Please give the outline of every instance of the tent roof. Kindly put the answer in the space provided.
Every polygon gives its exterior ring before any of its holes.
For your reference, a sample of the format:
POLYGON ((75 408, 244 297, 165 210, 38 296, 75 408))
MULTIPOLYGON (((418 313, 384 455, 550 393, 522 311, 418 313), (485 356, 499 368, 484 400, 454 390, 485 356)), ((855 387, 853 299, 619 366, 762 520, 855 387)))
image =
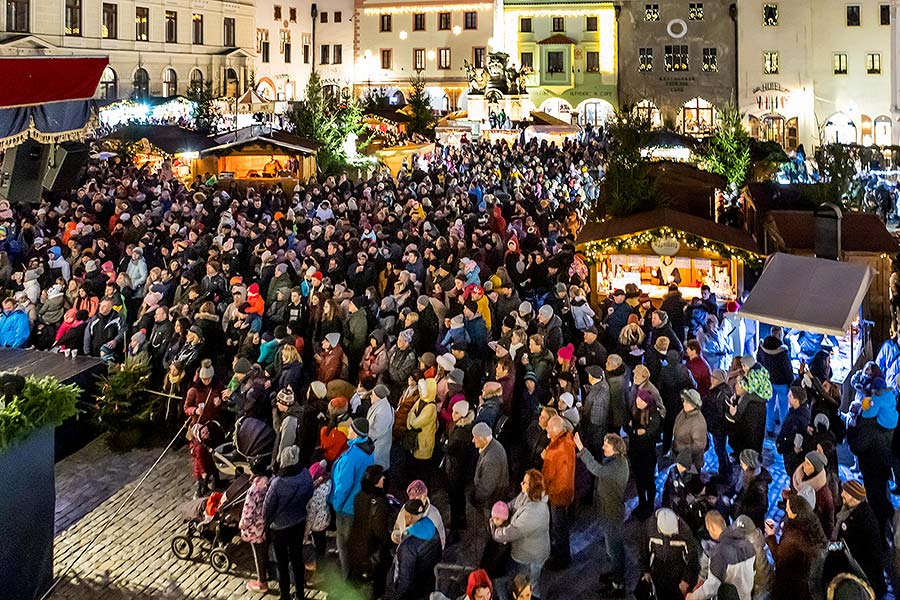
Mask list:
POLYGON ((314 154, 321 145, 313 141, 281 130, 264 131, 258 131, 254 128, 244 128, 235 132, 226 133, 215 138, 220 144, 201 151, 202 155, 217 154, 229 154, 238 150, 244 146, 252 144, 266 145, 285 150, 296 152, 307 155, 314 154))
POLYGON ((531 111, 530 116, 536 126, 539 125, 561 126, 574 127, 572 125, 545 112, 539 111, 531 111))
POLYGON ((248 89, 238 100, 238 104, 246 105, 263 104, 268 105, 274 102, 267 100, 259 95, 256 91, 252 89, 248 89))
POLYGON ((106 136, 106 139, 116 139, 128 141, 136 141, 146 138, 151 143, 169 154, 175 154, 183 152, 200 152, 213 146, 215 142, 212 138, 192 130, 176 126, 154 125, 134 125, 123 127, 106 136))
POLYGON ((664 226, 726 245, 756 253, 759 249, 752 237, 745 231, 716 223, 710 220, 666 208, 662 208, 651 211, 639 213, 622 218, 615 218, 602 222, 587 223, 580 232, 576 241, 576 246, 610 238, 615 238, 658 229, 664 226))
POLYGON ((0 57, 0 76, 4 81, 16 83, 4 86, 0 94, 0 107, 17 107, 41 105, 53 102, 91 99, 95 94, 100 78, 109 61, 107 57, 60 57, 35 56, 31 57, 0 57))
POLYGON ((739 313, 743 317, 775 325, 830 335, 844 335, 857 314, 874 276, 874 271, 868 266, 804 256, 776 253, 770 257, 760 277, 739 313))
MULTIPOLYGON (((890 233, 879 216, 869 213, 843 212, 841 227, 842 250, 851 252, 894 253, 898 251, 898 242, 890 233)), ((780 238, 785 250, 814 250, 816 231, 814 212, 795 210, 773 210, 768 213, 767 222, 774 226, 774 232, 780 238)))

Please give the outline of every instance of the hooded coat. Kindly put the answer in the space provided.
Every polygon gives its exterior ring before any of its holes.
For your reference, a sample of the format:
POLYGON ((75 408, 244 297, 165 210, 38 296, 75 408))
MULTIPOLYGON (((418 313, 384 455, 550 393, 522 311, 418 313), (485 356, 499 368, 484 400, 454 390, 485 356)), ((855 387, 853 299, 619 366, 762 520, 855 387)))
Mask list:
POLYGON ((374 462, 382 467, 387 471, 390 466, 390 459, 394 418, 394 410, 387 398, 373 402, 367 413, 367 419, 369 423, 369 438, 374 444, 374 462))
POLYGON ((756 361, 768 371, 771 384, 776 385, 791 385, 794 379, 793 368, 791 364, 790 357, 788 350, 779 339, 773 336, 767 336, 759 346, 756 355, 756 361))
POLYGON ((332 469, 332 479, 333 487, 329 503, 337 513, 353 516, 355 496, 359 493, 363 474, 366 468, 374 463, 374 445, 368 437, 358 437, 349 441, 347 450, 337 458, 332 469))
POLYGON ((419 398, 409 411, 407 418, 407 429, 412 430, 417 430, 417 447, 413 454, 414 459, 425 460, 430 459, 433 455, 435 447, 435 440, 437 432, 437 408, 435 402, 436 384, 434 379, 427 379, 419 381, 419 398))
POLYGON ((435 590, 435 569, 441 558, 442 550, 436 527, 430 519, 423 517, 407 529, 406 536, 401 542, 397 549, 388 582, 388 592, 385 597, 386 600, 424 600, 435 590))
POLYGON ((543 564, 550 555, 550 513, 546 495, 539 500, 531 500, 527 494, 522 491, 510 504, 510 518, 507 524, 498 527, 491 522, 491 530, 493 539, 498 542, 511 544, 511 558, 519 564, 543 564))

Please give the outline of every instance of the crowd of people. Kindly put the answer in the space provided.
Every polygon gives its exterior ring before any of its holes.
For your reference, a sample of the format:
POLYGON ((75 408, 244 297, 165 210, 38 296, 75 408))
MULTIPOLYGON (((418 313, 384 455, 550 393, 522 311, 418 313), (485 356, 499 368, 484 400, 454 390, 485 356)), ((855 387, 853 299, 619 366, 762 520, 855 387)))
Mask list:
POLYGON ((893 525, 889 486, 895 466, 896 378, 900 368, 900 337, 885 344, 877 359, 852 378, 858 398, 844 415, 824 349, 796 372, 778 327, 752 351, 735 347, 719 326, 725 311, 707 287, 689 304, 674 283, 661 303, 632 285, 592 304, 587 263, 574 244, 586 207, 598 197, 599 141, 588 139, 563 144, 480 142, 439 149, 395 177, 384 170, 356 183, 344 176, 300 183, 294 190, 208 187, 204 176, 189 184, 115 160, 91 163, 82 187, 28 209, 0 203, 0 282, 9 293, 0 316, 0 345, 89 355, 113 362, 148 360, 154 387, 183 400, 197 497, 221 486, 210 450, 243 418, 263 420, 277 432, 272 459, 256 461, 240 524, 242 538, 253 547, 257 573, 248 590, 269 590, 268 547, 274 550, 280 598, 303 598, 307 563, 327 560, 329 530, 334 530, 339 575, 375 599, 408 600, 440 596, 435 572, 445 550, 464 539, 476 541, 466 554, 480 559, 465 588, 466 600, 548 598, 544 574, 571 566, 573 524, 588 519, 604 542, 588 549, 607 567, 594 586, 604 597, 629 594, 666 600, 720 598, 805 600, 831 593, 885 595, 893 525), (766 436, 771 437, 791 480, 782 492, 784 520, 772 522, 766 436), (861 480, 841 480, 836 449, 846 441, 858 459, 861 480), (656 485, 658 472, 667 473, 661 494, 656 485))

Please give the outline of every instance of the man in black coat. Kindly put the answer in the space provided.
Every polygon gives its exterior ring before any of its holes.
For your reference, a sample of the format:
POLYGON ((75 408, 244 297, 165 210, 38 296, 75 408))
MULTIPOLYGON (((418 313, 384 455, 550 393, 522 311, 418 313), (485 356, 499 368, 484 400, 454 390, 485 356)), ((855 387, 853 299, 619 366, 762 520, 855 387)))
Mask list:
POLYGON ((790 475, 794 473, 796 469, 804 460, 804 439, 811 422, 810 410, 807 401, 806 391, 801 386, 795 386, 790 389, 788 396, 789 411, 783 420, 781 429, 776 440, 776 448, 783 457, 785 466, 785 472, 790 475))
POLYGON ((886 593, 886 585, 883 568, 882 544, 873 537, 880 529, 877 518, 867 500, 865 487, 857 479, 845 483, 842 491, 843 507, 837 516, 837 522, 833 535, 834 539, 844 541, 851 554, 865 573, 869 583, 875 592, 876 598, 882 598, 886 593))

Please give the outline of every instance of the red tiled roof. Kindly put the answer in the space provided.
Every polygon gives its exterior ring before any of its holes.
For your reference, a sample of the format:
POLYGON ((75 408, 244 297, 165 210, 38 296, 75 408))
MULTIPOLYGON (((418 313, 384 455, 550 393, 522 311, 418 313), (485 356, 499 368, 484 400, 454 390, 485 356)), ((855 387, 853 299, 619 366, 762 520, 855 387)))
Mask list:
POLYGON ((561 34, 555 34, 538 42, 539 45, 575 45, 576 43, 573 39, 561 34))

